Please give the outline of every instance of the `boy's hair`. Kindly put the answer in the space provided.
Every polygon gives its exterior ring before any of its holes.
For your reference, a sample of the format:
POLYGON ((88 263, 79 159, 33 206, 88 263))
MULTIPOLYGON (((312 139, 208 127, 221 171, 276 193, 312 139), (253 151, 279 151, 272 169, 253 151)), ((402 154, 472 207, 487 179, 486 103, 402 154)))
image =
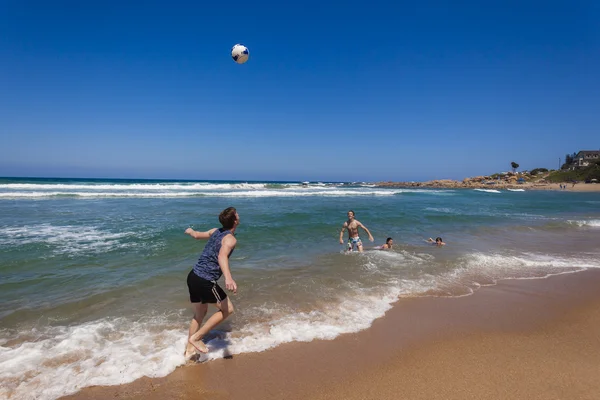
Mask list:
POLYGON ((386 244, 389 243, 390 240, 393 240, 393 238, 389 237, 386 239, 386 244))
POLYGON ((352 210, 347 211, 350 213, 352 213, 353 216, 355 216, 355 212, 352 210))
POLYGON ((236 216, 236 209, 233 207, 228 207, 220 213, 219 218, 220 223, 222 224, 223 228, 227 229, 231 229, 234 225, 237 217, 236 216))
POLYGON ((437 242, 438 241, 443 242, 442 238, 440 237, 438 237, 434 240, 437 242))

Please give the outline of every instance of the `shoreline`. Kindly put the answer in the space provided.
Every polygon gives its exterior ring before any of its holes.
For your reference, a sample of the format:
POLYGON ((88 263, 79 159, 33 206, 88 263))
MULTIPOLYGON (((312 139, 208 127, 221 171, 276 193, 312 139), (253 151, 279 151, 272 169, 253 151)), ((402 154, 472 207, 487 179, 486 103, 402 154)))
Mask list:
POLYGON ((417 182, 374 182, 373 185, 380 188, 395 188, 412 189, 417 188, 440 189, 477 189, 498 190, 517 189, 541 191, 582 192, 600 192, 600 184, 587 184, 583 183, 571 184, 567 184, 567 189, 560 189, 559 183, 534 183, 512 184, 503 183, 490 185, 479 183, 464 183, 459 181, 445 180, 433 180, 435 181, 417 182))
POLYGON ((370 328, 356 333, 342 335, 331 341, 315 340, 307 343, 291 342, 260 353, 239 354, 233 357, 179 368, 164 378, 143 378, 121 386, 89 387, 64 399, 103 399, 107 398, 150 399, 176 398, 181 399, 358 399, 371 398, 388 399, 405 398, 409 399, 520 398, 537 399, 568 398, 593 399, 600 390, 600 382, 596 377, 600 362, 600 294, 597 289, 600 282, 600 270, 589 270, 539 279, 503 280, 495 285, 481 288, 472 295, 452 298, 434 297, 400 298, 383 318, 376 319, 370 328))

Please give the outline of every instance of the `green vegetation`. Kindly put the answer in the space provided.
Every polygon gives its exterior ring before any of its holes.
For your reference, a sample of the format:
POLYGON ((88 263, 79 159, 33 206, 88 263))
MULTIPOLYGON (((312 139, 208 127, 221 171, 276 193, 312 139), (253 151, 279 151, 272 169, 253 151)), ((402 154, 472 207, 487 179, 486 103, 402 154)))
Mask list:
POLYGON ((586 167, 573 170, 564 170, 552 172, 547 176, 545 178, 546 181, 555 183, 564 182, 573 182, 571 181, 584 182, 593 179, 600 181, 600 161, 586 167))
POLYGON ((536 175, 540 173, 544 173, 548 172, 548 169, 544 168, 536 168, 532 170, 531 169, 530 174, 535 176, 536 175))
POLYGON ((573 152, 575 153, 565 155, 565 161, 563 165, 561 166, 561 170, 564 170, 569 168, 574 161, 577 154, 577 153, 573 152))
MULTIPOLYGON (((573 167, 573 164, 563 165, 563 169, 559 170, 543 168, 536 168, 530 171, 525 171, 518 173, 495 173, 489 176, 473 178, 478 182, 484 179, 489 180, 500 180, 506 183, 512 184, 516 184, 524 182, 539 183, 545 183, 585 182, 590 182, 594 179, 600 184, 600 160, 586 167, 582 167, 571 170, 567 169, 573 167)), ((571 164, 575 157, 576 153, 573 153, 573 155, 567 154, 567 159, 571 164)), ((519 164, 513 161, 511 164, 513 171, 519 168, 519 164)))

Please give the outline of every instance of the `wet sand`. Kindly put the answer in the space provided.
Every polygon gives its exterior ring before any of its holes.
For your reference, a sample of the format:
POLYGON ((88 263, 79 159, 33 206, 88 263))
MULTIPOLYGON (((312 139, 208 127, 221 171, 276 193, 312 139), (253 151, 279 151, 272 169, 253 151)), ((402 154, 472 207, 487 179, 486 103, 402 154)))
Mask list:
POLYGON ((592 270, 537 280, 505 280, 494 286, 481 288, 474 295, 457 298, 403 298, 382 318, 375 321, 372 327, 359 333, 342 335, 334 340, 286 344, 262 353, 235 355, 230 358, 179 368, 167 377, 154 379, 145 378, 120 386, 86 388, 68 399, 313 399, 317 400, 336 399, 595 399, 600 399, 600 271, 592 270))

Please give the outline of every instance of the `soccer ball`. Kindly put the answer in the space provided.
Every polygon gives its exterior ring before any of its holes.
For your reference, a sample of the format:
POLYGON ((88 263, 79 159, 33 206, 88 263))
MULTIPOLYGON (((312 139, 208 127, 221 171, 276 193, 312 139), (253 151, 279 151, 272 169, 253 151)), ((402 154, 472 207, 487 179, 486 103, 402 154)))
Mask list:
POLYGON ((245 63, 248 59, 249 57, 249 53, 248 48, 241 44, 237 44, 233 46, 231 50, 231 54, 232 58, 236 63, 241 64, 245 63))

